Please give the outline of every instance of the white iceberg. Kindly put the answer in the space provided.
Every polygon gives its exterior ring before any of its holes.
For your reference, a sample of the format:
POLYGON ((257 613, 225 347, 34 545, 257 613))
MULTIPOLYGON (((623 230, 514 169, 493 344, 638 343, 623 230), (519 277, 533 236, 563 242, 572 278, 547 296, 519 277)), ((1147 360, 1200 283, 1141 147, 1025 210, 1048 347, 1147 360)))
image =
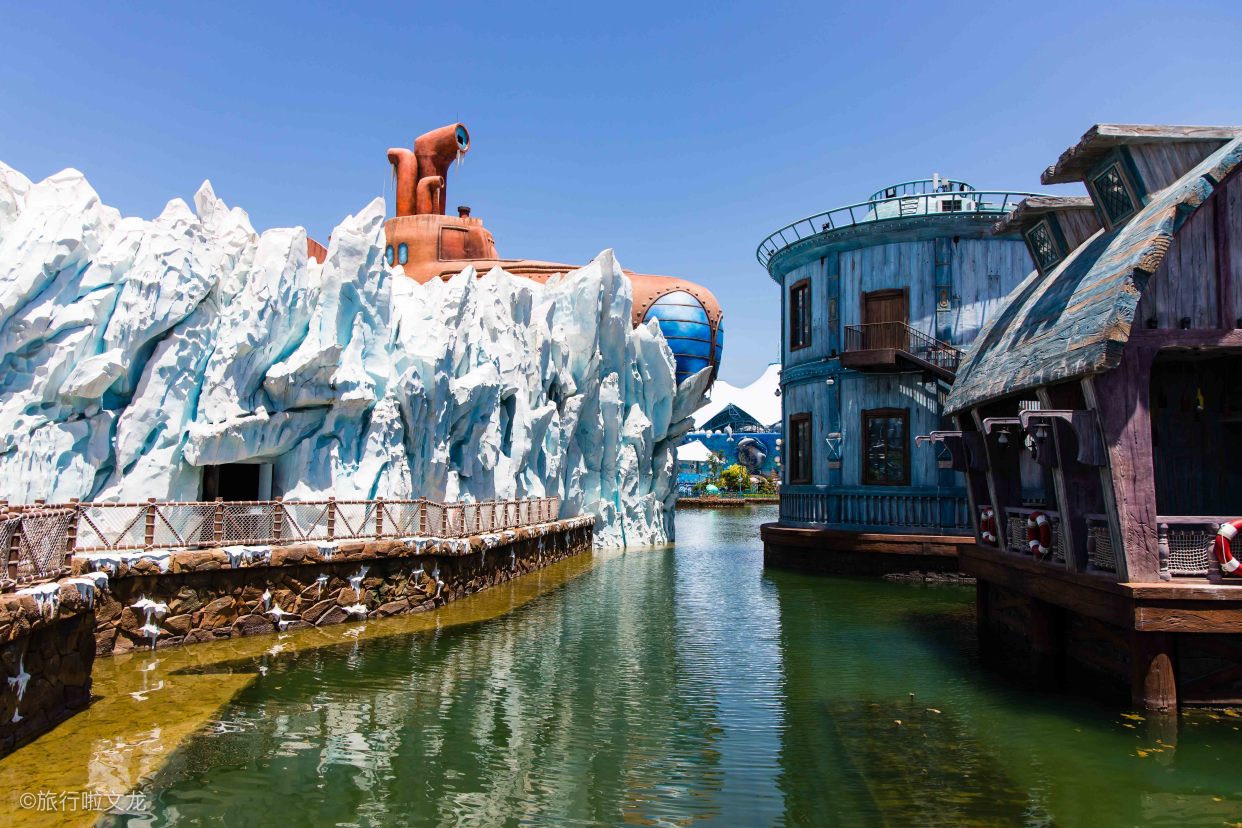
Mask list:
POLYGON ((615 546, 663 543, 672 538, 676 448, 709 382, 707 370, 676 385, 672 355, 655 322, 632 328, 630 285, 610 251, 546 286, 496 269, 479 280, 470 268, 449 281, 419 285, 383 263, 384 203, 377 199, 334 229, 324 264, 309 260, 302 228, 254 231, 244 211, 226 207, 205 183, 190 206, 174 199, 155 220, 124 218, 103 203, 79 171, 66 170, 36 184, 0 163, 0 500, 198 500, 205 465, 270 462, 273 490, 287 499, 427 497, 446 501, 561 496, 563 515, 595 514, 597 545, 615 546))

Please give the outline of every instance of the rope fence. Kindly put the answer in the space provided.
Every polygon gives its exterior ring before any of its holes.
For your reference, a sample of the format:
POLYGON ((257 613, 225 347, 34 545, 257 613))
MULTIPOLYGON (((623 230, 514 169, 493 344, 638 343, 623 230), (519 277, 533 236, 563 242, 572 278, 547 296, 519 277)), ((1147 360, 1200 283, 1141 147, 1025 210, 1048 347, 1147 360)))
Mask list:
POLYGON ((173 502, 149 501, 132 503, 82 502, 12 506, 0 501, 0 550, 7 551, 7 581, 23 583, 53 578, 67 571, 69 559, 74 553, 105 552, 128 550, 180 549, 411 537, 460 538, 555 521, 560 516, 560 497, 478 502, 441 503, 427 499, 339 500, 331 496, 325 500, 173 502))

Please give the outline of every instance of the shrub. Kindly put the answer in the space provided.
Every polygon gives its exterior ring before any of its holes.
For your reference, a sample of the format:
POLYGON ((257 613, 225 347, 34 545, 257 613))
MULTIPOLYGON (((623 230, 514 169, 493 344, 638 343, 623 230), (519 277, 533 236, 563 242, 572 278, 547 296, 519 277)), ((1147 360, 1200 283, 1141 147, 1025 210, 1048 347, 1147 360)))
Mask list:
POLYGON ((720 477, 720 488, 727 491, 744 491, 750 488, 750 473, 745 467, 739 464, 733 464, 722 471, 720 477))

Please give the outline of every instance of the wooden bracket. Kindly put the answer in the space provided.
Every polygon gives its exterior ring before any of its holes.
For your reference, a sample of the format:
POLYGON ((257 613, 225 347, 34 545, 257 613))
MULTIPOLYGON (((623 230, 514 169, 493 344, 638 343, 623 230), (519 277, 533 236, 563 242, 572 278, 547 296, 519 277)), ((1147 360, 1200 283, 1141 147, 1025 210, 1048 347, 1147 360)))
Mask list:
POLYGON ((1050 409, 1023 409, 1019 414, 1018 419, 1023 429, 1034 436, 1033 428, 1058 419, 1068 424, 1075 434, 1078 450, 1076 459, 1079 463, 1098 467, 1106 464, 1106 456, 1100 438, 1100 431, 1096 412, 1092 410, 1050 409))

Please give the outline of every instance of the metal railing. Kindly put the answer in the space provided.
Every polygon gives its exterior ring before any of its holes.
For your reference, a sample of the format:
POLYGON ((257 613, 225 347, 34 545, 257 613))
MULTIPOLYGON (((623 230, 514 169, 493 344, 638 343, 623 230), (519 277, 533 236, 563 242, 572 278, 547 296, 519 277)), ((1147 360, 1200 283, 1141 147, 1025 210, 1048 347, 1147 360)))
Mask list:
POLYGON ((301 500, 181 502, 71 502, 66 504, 0 507, 0 549, 8 549, 8 578, 19 583, 55 577, 65 569, 71 554, 128 550, 181 549, 420 536, 456 538, 555 521, 560 516, 560 497, 499 501, 443 503, 422 499, 339 500, 331 497, 323 500, 301 500))
POLYGON ((961 351, 903 322, 894 321, 845 326, 844 351, 856 351, 891 348, 908 353, 949 372, 955 372, 960 362, 961 351))
POLYGON ((965 191, 940 191, 925 193, 898 194, 894 197, 875 199, 822 212, 795 221, 775 231, 761 242, 756 251, 757 260, 766 269, 774 256, 786 248, 817 235, 864 224, 919 216, 949 214, 978 214, 997 215, 1009 212, 1032 193, 969 190, 965 191))
POLYGON ((972 531, 965 492, 936 493, 916 492, 880 492, 874 487, 860 488, 828 487, 820 491, 780 492, 780 518, 782 522, 852 528, 966 532, 972 531))
POLYGON ((872 202, 901 196, 962 193, 972 193, 976 191, 968 182, 938 177, 933 179, 921 179, 904 182, 886 187, 873 193, 868 200, 872 202))

